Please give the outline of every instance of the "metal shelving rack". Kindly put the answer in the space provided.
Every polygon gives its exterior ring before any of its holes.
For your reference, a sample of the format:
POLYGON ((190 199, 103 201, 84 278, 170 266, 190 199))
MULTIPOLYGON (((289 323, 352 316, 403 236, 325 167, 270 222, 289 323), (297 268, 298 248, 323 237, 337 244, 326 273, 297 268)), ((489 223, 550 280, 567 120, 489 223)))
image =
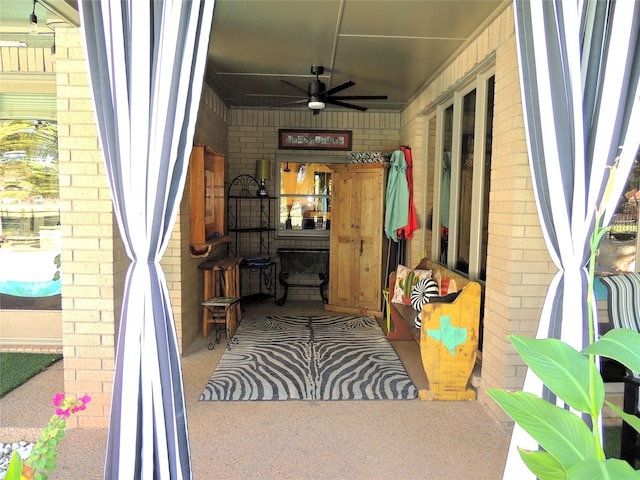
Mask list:
POLYGON ((243 174, 236 177, 230 184, 227 191, 227 232, 232 241, 228 245, 228 255, 233 257, 241 255, 244 259, 240 266, 241 270, 241 295, 243 300, 262 299, 275 297, 275 264, 271 260, 271 247, 275 230, 272 220, 276 197, 266 196, 257 196, 259 185, 258 181, 251 175, 243 174), (257 284, 248 281, 251 274, 259 276, 257 284), (252 291, 253 287, 257 287, 258 292, 252 291), (264 262, 257 259, 269 259, 264 262))

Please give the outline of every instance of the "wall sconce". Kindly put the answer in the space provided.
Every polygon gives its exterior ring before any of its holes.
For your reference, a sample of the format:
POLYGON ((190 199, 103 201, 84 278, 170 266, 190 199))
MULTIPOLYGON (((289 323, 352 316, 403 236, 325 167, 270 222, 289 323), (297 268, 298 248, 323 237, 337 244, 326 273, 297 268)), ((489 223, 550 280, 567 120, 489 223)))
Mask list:
POLYGON ((268 196, 265 184, 265 180, 271 179, 271 166, 269 160, 256 160, 256 171, 255 178, 260 180, 260 186, 257 192, 257 197, 264 197, 268 196))

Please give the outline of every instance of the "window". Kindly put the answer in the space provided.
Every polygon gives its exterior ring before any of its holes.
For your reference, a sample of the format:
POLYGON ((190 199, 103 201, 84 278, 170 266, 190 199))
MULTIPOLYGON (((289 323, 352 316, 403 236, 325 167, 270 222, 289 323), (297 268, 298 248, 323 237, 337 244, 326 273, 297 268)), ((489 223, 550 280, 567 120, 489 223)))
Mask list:
POLYGON ((478 75, 466 88, 455 92, 452 98, 437 107, 436 111, 427 122, 427 163, 435 164, 433 206, 430 216, 432 220, 431 231, 431 255, 445 265, 474 279, 484 280, 486 276, 486 259, 488 239, 489 182, 490 176, 494 90, 494 76, 488 73, 478 75))
POLYGON ((278 193, 278 211, 277 232, 278 236, 305 237, 328 237, 331 225, 332 164, 345 162, 344 157, 319 156, 283 156, 278 156, 276 181, 279 186, 278 193))
POLYGON ((57 127, 56 122, 37 120, 0 120, 0 266, 0 309, 61 309, 60 290, 60 226, 57 127))

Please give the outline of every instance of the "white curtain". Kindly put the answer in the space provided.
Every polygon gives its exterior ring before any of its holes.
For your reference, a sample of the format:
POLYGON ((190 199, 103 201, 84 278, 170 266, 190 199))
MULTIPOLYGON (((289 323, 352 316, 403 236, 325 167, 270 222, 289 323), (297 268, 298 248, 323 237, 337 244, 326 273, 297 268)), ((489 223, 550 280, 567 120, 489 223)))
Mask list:
MULTIPOLYGON (((549 287, 536 338, 559 338, 581 351, 588 340, 587 296, 589 239, 594 229, 595 207, 601 204, 611 165, 619 155, 618 171, 612 193, 606 206, 605 225, 611 219, 640 143, 640 103, 638 81, 640 74, 640 53, 639 46, 640 2, 607 0, 549 1, 514 0, 521 87, 529 158, 539 216, 545 240, 552 259, 558 270, 549 287)), ((539 446, 517 425, 514 430, 504 475, 505 480, 533 478, 519 457, 516 446, 535 450, 539 446)), ((552 402, 557 401, 535 375, 528 371, 523 390, 535 393, 552 402)), ((591 328, 598 328, 595 319, 591 328)))
POLYGON ((182 196, 201 94, 214 6, 213 0, 174 1, 102 1, 83 0, 79 2, 83 37, 101 144, 118 225, 131 263, 127 272, 117 346, 105 469, 105 479, 175 479, 192 478, 181 369, 173 315, 164 274, 159 262, 167 246, 182 196))

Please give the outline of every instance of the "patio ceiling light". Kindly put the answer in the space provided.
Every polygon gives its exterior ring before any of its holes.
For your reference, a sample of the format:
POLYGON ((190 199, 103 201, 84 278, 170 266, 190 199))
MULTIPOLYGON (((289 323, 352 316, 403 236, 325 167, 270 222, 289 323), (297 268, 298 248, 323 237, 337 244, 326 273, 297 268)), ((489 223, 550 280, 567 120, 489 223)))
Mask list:
POLYGON ((38 33, 38 29, 37 22, 38 21, 37 17, 35 13, 35 8, 37 1, 38 0, 33 0, 33 7, 32 12, 29 17, 30 24, 29 31, 31 33, 37 34, 38 33))

